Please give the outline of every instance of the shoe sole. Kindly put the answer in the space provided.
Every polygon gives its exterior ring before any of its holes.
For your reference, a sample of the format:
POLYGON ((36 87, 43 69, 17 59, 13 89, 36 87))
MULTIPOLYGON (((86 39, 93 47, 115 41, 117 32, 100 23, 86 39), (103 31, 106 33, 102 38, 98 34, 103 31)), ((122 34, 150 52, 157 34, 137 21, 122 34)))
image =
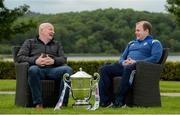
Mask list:
POLYGON ((107 108, 109 108, 113 106, 113 105, 112 101, 111 104, 106 107, 107 108))

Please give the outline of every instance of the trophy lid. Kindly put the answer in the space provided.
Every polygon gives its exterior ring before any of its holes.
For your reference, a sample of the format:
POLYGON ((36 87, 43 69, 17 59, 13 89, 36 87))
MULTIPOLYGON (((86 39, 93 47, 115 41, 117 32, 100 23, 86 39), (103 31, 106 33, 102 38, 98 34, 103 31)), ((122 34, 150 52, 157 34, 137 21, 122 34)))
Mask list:
POLYGON ((83 71, 82 72, 82 68, 79 68, 80 71, 79 71, 69 77, 74 78, 92 78, 92 76, 87 73, 83 71))

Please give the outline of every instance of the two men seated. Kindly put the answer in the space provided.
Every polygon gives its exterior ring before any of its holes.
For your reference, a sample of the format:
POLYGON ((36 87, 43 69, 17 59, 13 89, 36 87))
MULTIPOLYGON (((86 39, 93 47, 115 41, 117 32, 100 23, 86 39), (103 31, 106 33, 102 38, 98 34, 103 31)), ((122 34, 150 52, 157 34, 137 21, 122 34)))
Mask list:
MULTIPOLYGON (((153 63, 157 63, 160 59, 162 54, 162 45, 158 40, 154 40, 151 35, 152 27, 150 23, 146 21, 141 21, 136 23, 136 27, 135 31, 136 39, 130 42, 120 58, 119 63, 112 64, 103 66, 100 70, 100 79, 99 83, 100 99, 100 107, 107 107, 113 105, 113 107, 121 107, 124 105, 125 95, 127 93, 129 86, 128 82, 130 77, 131 72, 136 69, 135 66, 137 61, 144 61, 153 63), (112 80, 114 76, 122 76, 121 89, 116 97, 112 96, 112 91, 111 87, 112 85, 112 80)), ((66 57, 64 56, 63 45, 53 39, 54 33, 54 26, 50 23, 42 23, 39 27, 39 35, 33 39, 29 39, 24 42, 17 55, 17 62, 28 62, 30 66, 28 72, 28 81, 32 94, 33 103, 36 108, 43 108, 42 91, 40 84, 40 80, 44 79, 48 79, 61 80, 60 87, 59 96, 60 96, 64 85, 62 77, 65 73, 72 74, 73 72, 72 68, 66 64, 66 57)), ((63 103, 64 107, 68 105, 69 92, 68 88, 67 88, 65 97, 63 103)))

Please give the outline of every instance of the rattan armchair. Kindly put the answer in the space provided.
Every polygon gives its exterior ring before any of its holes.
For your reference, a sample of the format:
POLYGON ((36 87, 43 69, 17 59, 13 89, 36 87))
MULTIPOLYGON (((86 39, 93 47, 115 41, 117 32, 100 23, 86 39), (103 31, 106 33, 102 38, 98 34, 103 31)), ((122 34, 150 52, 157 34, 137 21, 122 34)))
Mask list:
MULTIPOLYGON (((16 56, 20 48, 19 46, 15 46, 14 48, 13 46, 13 57, 15 65, 16 77, 16 90, 15 101, 15 105, 25 107, 31 107, 33 106, 31 92, 30 88, 28 84, 28 72, 29 64, 27 62, 21 63, 17 63, 17 58, 16 56)), ((50 107, 55 106, 58 100, 59 90, 59 85, 60 81, 48 80, 41 80, 42 89, 43 103, 45 107, 50 107)))
MULTIPOLYGON (((160 90, 159 85, 160 78, 162 70, 163 70, 163 66, 167 58, 168 54, 168 48, 164 48, 163 50, 163 54, 158 64, 154 64, 146 62, 141 61, 136 63, 136 72, 133 81, 131 89, 128 92, 126 98, 126 105, 130 106, 134 106, 151 107, 161 106, 160 90)), ((120 86, 121 77, 116 77, 113 80, 114 88, 114 92, 116 95, 120 86)))

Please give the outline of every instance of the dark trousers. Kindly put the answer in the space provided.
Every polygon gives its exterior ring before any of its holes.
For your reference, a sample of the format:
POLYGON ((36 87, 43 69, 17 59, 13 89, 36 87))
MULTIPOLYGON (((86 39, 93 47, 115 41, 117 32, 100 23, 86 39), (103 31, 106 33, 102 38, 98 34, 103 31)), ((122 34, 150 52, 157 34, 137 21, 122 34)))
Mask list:
POLYGON ((101 105, 109 103, 119 103, 124 104, 126 92, 128 91, 130 84, 129 86, 129 81, 130 75, 133 70, 135 70, 135 64, 134 64, 123 66, 122 63, 116 63, 114 64, 104 65, 100 70, 100 79, 99 83, 100 99, 100 105, 101 105), (121 83, 119 91, 120 92, 116 95, 113 94, 113 77, 122 77, 121 83))
MULTIPOLYGON (((42 96, 42 89, 40 83, 42 82, 40 81, 44 79, 61 80, 60 85, 59 96, 60 96, 64 86, 64 82, 63 82, 62 78, 65 73, 69 73, 71 75, 73 71, 72 72, 72 68, 70 68, 70 67, 66 65, 57 67, 46 67, 42 68, 36 65, 34 65, 29 67, 28 76, 28 81, 32 94, 33 104, 38 104, 43 103, 42 96)), ((65 94, 64 101, 63 99, 63 104, 67 104, 68 103, 69 93, 69 88, 67 88, 65 94)))

